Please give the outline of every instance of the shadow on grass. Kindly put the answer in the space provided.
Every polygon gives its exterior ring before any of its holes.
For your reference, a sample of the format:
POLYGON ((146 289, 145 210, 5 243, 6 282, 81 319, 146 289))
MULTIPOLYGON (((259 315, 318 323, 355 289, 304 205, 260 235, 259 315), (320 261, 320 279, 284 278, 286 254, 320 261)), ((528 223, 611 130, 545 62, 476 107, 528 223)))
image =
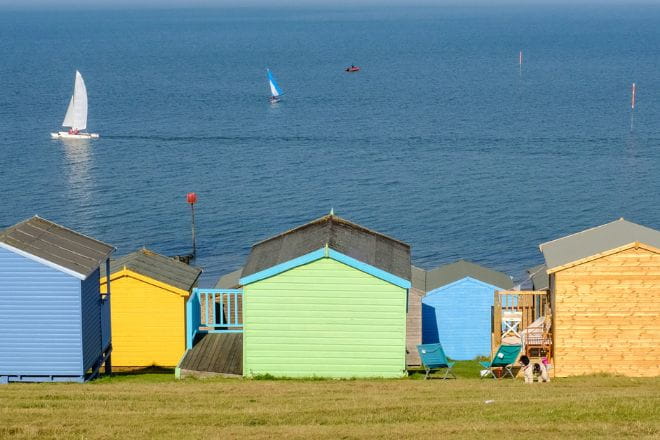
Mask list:
MULTIPOLYGON (((174 368, 152 367, 113 369, 113 374, 109 376, 103 375, 92 383, 108 383, 136 381, 157 383, 175 381, 174 368)), ((260 374, 247 378, 224 378, 209 377, 205 378, 187 377, 180 380, 187 381, 226 381, 231 380, 276 381, 299 381, 303 382, 316 381, 349 381, 377 379, 379 378, 332 378, 315 376, 303 377, 293 377, 277 376, 270 374, 260 374)), ((477 359, 469 361, 457 361, 452 370, 456 378, 451 380, 480 379, 480 372, 482 368, 477 359)), ((413 367, 408 369, 408 375, 399 379, 381 379, 384 380, 424 380, 425 374, 423 367, 413 367)), ((430 374, 430 379, 441 379, 444 374, 444 370, 430 374)), ((515 375, 517 370, 513 369, 515 375)))
POLYGON ((92 383, 109 383, 133 381, 148 382, 160 382, 175 381, 174 368, 167 368, 155 366, 148 366, 150 367, 120 368, 113 368, 113 373, 110 375, 103 374, 96 380, 92 381, 92 383))
MULTIPOLYGON (((486 361, 489 359, 483 358, 478 358, 478 359, 466 361, 456 361, 452 371, 458 380, 465 379, 480 379, 480 372, 483 368, 479 363, 479 361, 486 361)), ((421 367, 412 367, 408 369, 408 379, 413 380, 424 380, 425 376, 424 368, 420 366, 421 367)), ((433 373, 428 377, 431 379, 441 378, 445 374, 445 370, 441 370, 433 373)), ((516 366, 513 370, 515 376, 519 370, 516 366)), ((512 379, 507 376, 508 381, 512 379)))

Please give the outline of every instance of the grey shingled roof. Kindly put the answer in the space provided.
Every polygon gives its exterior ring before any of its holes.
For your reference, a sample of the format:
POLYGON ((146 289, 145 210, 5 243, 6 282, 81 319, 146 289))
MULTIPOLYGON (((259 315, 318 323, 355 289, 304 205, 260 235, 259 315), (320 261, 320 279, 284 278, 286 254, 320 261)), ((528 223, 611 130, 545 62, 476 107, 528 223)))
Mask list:
POLYGON ((201 269, 162 255, 158 254, 147 249, 141 249, 137 251, 110 261, 110 271, 113 274, 125 268, 136 273, 153 279, 182 290, 189 291, 196 283, 202 271, 201 269))
POLYGON ((528 273, 531 279, 534 290, 549 290, 549 277, 547 273, 547 268, 545 264, 542 264, 537 266, 527 269, 527 274, 528 273))
POLYGON ((326 246, 348 256, 406 280, 411 279, 410 245, 363 227, 334 215, 330 214, 256 244, 252 248, 243 271, 242 278, 248 276, 322 248, 326 246))
POLYGON ((0 232, 0 242, 50 262, 81 275, 86 278, 100 266, 114 250, 112 246, 81 234, 38 216, 35 216, 0 232))
POLYGON ((240 280, 242 273, 243 269, 242 267, 238 269, 225 275, 221 276, 215 286, 215 288, 222 289, 234 289, 240 287, 240 280))
POLYGON ((411 274, 412 278, 411 283, 413 288, 417 289, 423 292, 426 292, 426 274, 427 272, 423 269, 419 268, 415 266, 411 266, 411 274))
POLYGON ((428 292, 467 277, 473 278, 488 284, 496 286, 503 289, 513 289, 513 282, 509 276, 504 273, 498 272, 465 260, 459 260, 459 261, 436 268, 427 272, 426 281, 426 291, 428 292))
POLYGON ((660 248, 660 231, 655 230, 626 220, 622 218, 615 221, 555 240, 541 244, 540 249, 544 256, 548 270, 561 266, 636 242, 660 248))

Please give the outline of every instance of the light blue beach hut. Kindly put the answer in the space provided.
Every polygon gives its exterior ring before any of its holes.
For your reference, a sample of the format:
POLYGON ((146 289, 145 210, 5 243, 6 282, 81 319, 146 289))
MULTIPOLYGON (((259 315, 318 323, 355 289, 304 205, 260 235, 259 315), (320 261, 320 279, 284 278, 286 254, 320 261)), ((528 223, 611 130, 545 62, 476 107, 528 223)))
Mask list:
POLYGON ((491 317, 495 291, 511 289, 514 283, 508 275, 463 260, 426 272, 426 294, 422 301, 422 339, 424 344, 441 342, 447 356, 455 360, 469 360, 481 356, 489 356, 491 348, 491 317))
POLYGON ((82 382, 95 376, 111 352, 109 294, 101 297, 99 280, 100 264, 107 264, 113 247, 36 216, 0 232, 0 383, 15 382, 65 381, 82 382))

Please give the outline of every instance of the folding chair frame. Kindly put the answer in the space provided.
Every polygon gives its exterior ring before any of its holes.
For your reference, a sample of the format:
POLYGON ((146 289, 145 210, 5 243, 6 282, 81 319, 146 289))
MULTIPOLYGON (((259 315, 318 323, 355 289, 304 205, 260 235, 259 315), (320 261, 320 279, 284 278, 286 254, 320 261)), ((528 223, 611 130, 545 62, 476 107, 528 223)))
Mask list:
POLYGON ((425 365, 424 366, 426 372, 425 376, 425 380, 429 379, 430 373, 434 370, 442 370, 443 368, 447 368, 446 369, 445 373, 442 379, 449 379, 450 374, 452 378, 457 379, 453 372, 451 371, 455 363, 453 362, 449 362, 447 367, 440 367, 432 368, 425 365))
POLYGON ((481 376, 481 379, 491 376, 495 379, 499 380, 507 376, 507 373, 512 379, 516 379, 512 369, 513 368, 513 364, 502 367, 497 367, 487 366, 483 364, 480 364, 488 370, 489 374, 488 374, 481 376), (503 372, 502 376, 498 378, 494 373, 493 370, 495 368, 503 368, 503 372))

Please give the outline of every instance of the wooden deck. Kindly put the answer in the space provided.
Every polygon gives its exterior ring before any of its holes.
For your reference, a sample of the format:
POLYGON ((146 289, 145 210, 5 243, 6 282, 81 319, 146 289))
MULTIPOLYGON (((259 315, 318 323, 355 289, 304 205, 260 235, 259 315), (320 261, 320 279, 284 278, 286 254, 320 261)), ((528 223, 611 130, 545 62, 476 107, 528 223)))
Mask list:
POLYGON ((243 333, 210 333, 202 336, 192 349, 188 350, 180 364, 179 367, 183 375, 194 374, 195 372, 210 373, 242 376, 243 340, 243 333))

